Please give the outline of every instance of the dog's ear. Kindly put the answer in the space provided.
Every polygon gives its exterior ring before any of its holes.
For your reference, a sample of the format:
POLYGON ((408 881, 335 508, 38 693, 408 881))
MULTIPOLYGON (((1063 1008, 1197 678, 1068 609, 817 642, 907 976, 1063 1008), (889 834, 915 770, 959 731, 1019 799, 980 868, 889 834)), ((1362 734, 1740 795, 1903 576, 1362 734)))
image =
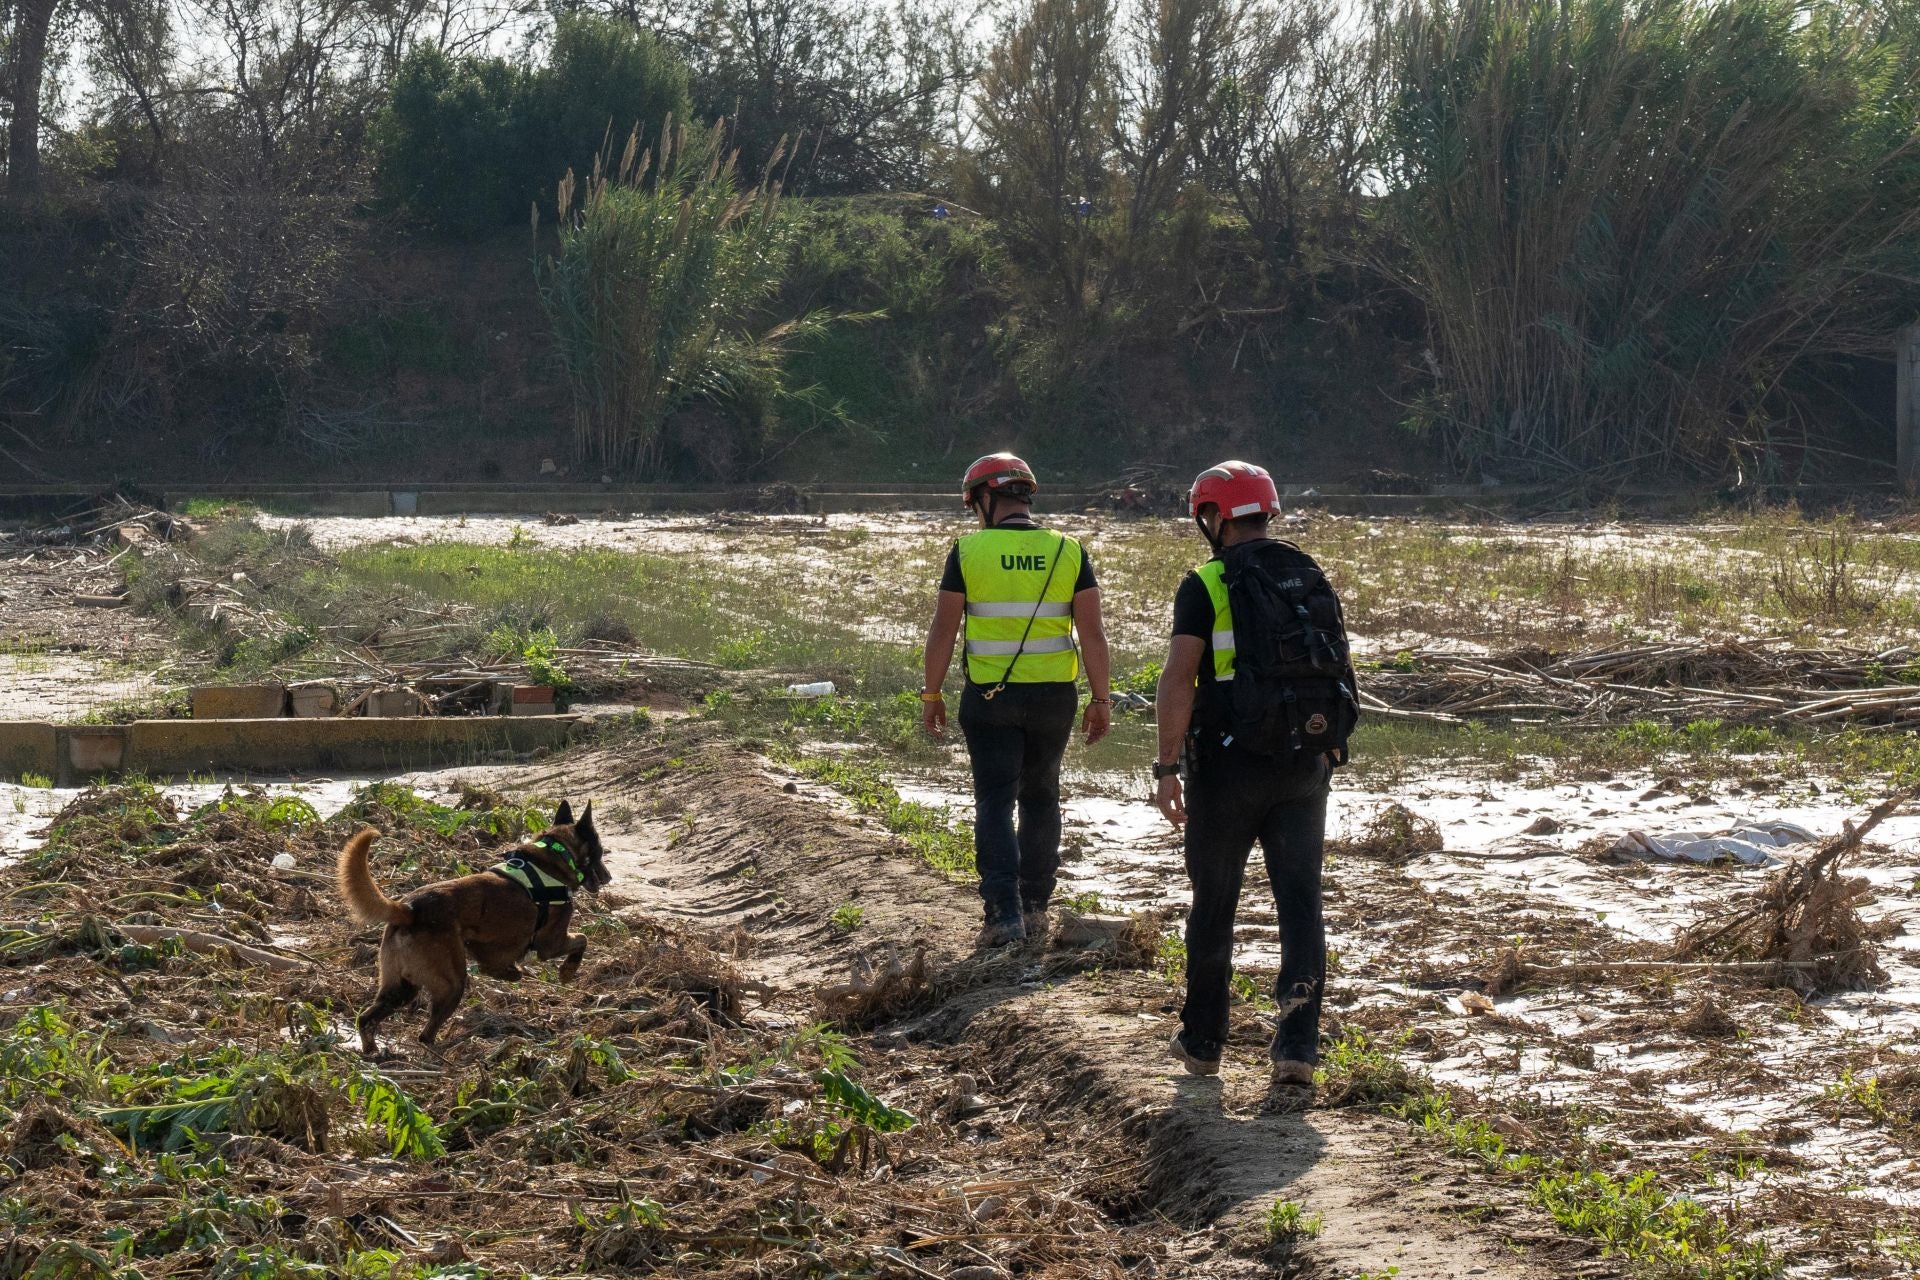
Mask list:
POLYGON ((575 826, 576 833, 584 838, 594 834, 594 828, 592 814, 592 803, 590 800, 584 807, 575 826))
POLYGON ((554 826, 564 826, 574 823, 574 818, 570 802, 562 799, 555 816, 554 821, 554 826))

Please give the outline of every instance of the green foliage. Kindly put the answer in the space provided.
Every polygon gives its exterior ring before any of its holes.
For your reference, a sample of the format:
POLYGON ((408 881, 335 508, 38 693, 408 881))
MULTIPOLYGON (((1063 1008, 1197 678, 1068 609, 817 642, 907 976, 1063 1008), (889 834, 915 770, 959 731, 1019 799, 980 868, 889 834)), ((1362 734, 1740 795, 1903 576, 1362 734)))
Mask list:
POLYGON ((1651 1169, 1624 1178, 1588 1169, 1542 1175, 1534 1185, 1533 1198, 1565 1229, 1600 1240, 1605 1250, 1664 1268, 1727 1280, 1757 1280, 1781 1275, 1781 1267, 1758 1242, 1737 1246, 1728 1239, 1724 1222, 1695 1200, 1665 1192, 1651 1169))
POLYGON ((1087 890, 1063 896, 1060 900, 1062 907, 1084 914, 1098 914, 1104 910, 1105 904, 1101 896, 1097 891, 1087 890))
POLYGON ((866 1088, 850 1078, 843 1068, 828 1068, 815 1073, 814 1080, 820 1085, 826 1101, 853 1122, 883 1133, 900 1132, 918 1123, 913 1115, 884 1102, 866 1088))
POLYGON ((1912 78, 1888 70, 1913 63, 1912 41, 1862 5, 1771 0, 1522 0, 1508 5, 1446 0, 1399 10, 1390 30, 1394 100, 1386 118, 1389 229, 1398 241, 1393 268, 1431 317, 1438 369, 1448 371, 1414 421, 1439 426, 1460 461, 1608 478, 1675 464, 1722 467, 1730 455, 1765 458, 1812 404, 1797 397, 1787 371, 1822 357, 1882 356, 1886 334, 1915 309, 1913 287, 1883 272, 1920 254, 1920 159, 1890 117, 1913 120, 1912 78))
POLYGON ((859 1064, 845 1035, 826 1022, 810 1024, 782 1039, 773 1051, 745 1064, 724 1065, 715 1069, 714 1076, 718 1083, 729 1085, 741 1084, 756 1078, 775 1065, 793 1066, 818 1062, 820 1070, 845 1074, 857 1068, 859 1064))
POLYGON ((572 687, 572 681, 562 664, 559 639, 551 628, 543 626, 521 631, 508 626, 500 626, 490 632, 483 643, 483 652, 489 657, 518 659, 524 665, 527 674, 536 684, 549 685, 562 693, 572 687))
POLYGON ((772 300, 788 254, 778 186, 770 172, 744 191, 737 179, 722 123, 703 133, 669 121, 665 132, 644 150, 638 129, 627 140, 625 152, 603 172, 561 184, 557 251, 537 268, 541 294, 572 390, 575 433, 581 454, 596 466, 646 475, 658 474, 670 443, 663 430, 670 414, 697 394, 725 403, 769 369, 776 383, 781 346, 812 322, 794 322, 758 337, 751 324, 756 310, 772 300))
POLYGON ((878 817, 891 831, 902 837, 915 853, 934 868, 959 879, 974 874, 975 864, 971 827, 966 823, 951 823, 945 810, 902 799, 882 770, 843 759, 788 754, 782 762, 828 784, 851 799, 858 810, 878 817))
POLYGON ((1187 961, 1187 951, 1184 939, 1180 934, 1170 932, 1161 935, 1156 952, 1156 963, 1163 979, 1170 983, 1178 983, 1184 980, 1187 961))
POLYGON ((1329 1105, 1364 1105, 1390 1111, 1416 1102, 1432 1092, 1428 1086, 1387 1048, 1377 1043, 1359 1028, 1350 1028, 1325 1049, 1314 1077, 1329 1105))
POLYGON ((445 1149, 439 1128, 428 1114, 393 1081, 371 1069, 354 1071, 346 1077, 349 1099, 362 1108, 368 1124, 384 1130, 392 1154, 399 1157, 429 1159, 445 1154, 445 1149))
POLYGON ((417 44, 398 69, 388 107, 374 126, 380 190, 447 234, 471 236, 523 222, 533 201, 549 209, 555 185, 566 172, 589 173, 608 136, 620 137, 637 124, 687 115, 686 68, 648 31, 606 18, 568 14, 557 21, 551 52, 544 67, 525 68, 496 57, 450 57, 426 42, 417 44))
POLYGON ((506 801, 485 792, 472 792, 458 805, 449 805, 420 796, 410 788, 393 782, 373 782, 357 789, 352 800, 332 821, 353 828, 370 822, 389 830, 393 827, 422 829, 446 840, 468 835, 492 842, 517 839, 548 826, 553 808, 537 798, 522 802, 506 801))
POLYGON ((1155 696, 1163 665, 1157 662, 1150 662, 1136 668, 1113 684, 1114 691, 1134 693, 1150 698, 1155 696))
POLYGON ((830 923, 835 930, 842 934, 851 933, 861 925, 864 919, 864 907, 850 901, 839 904, 831 914, 830 923))
POLYGON ((1318 1238, 1324 1226, 1324 1216, 1318 1213, 1307 1214, 1300 1202, 1291 1200, 1276 1200, 1269 1208, 1265 1221, 1268 1238, 1275 1243, 1291 1243, 1298 1240, 1318 1238))
POLYGON ((24 1012, 0 1036, 0 1099, 16 1110, 23 1100, 36 1096, 52 1099, 92 1100, 104 1095, 109 1062, 98 1040, 78 1033, 67 1020, 62 1010, 53 1006, 37 1006, 24 1012))
POLYGON ((921 742, 921 705, 916 692, 897 690, 882 698, 866 698, 840 694, 794 701, 787 709, 785 718, 788 725, 845 740, 849 739, 872 742, 882 750, 896 752, 921 742))

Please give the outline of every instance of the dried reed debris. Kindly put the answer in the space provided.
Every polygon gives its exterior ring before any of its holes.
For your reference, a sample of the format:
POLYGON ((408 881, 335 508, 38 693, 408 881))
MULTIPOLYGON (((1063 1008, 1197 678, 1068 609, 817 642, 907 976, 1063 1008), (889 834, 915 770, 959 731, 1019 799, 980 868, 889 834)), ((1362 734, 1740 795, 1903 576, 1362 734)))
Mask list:
POLYGON ((1771 876, 1752 902, 1729 917, 1719 910, 1683 934, 1675 958, 1697 958, 1749 969, 1800 989, 1863 987, 1883 982, 1887 976, 1877 961, 1877 940, 1884 934, 1861 917, 1859 907, 1871 897, 1867 880, 1842 874, 1841 863, 1890 815, 1920 795, 1920 785, 1904 789, 1877 804, 1859 824, 1848 823, 1806 860, 1771 876))

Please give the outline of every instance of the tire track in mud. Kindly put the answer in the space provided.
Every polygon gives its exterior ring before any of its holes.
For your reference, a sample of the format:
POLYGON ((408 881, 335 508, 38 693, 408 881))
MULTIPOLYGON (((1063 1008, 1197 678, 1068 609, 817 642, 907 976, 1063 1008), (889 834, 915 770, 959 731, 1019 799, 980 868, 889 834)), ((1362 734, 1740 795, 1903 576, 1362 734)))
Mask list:
POLYGON ((830 796, 789 778, 741 748, 677 728, 671 745, 569 758, 563 766, 569 794, 592 794, 605 824, 616 887, 638 913, 679 918, 711 930, 743 930, 753 941, 742 971, 790 995, 844 980, 856 956, 925 949, 932 981, 930 997, 875 1034, 878 1044, 944 1050, 951 1069, 976 1071, 1015 1116, 1093 1118, 1138 1152, 1136 1206, 1116 1206, 1161 1221, 1170 1236, 1183 1237, 1174 1274, 1214 1277, 1281 1274, 1338 1280, 1395 1267, 1402 1278, 1482 1276, 1495 1280, 1620 1274, 1498 1183, 1440 1158, 1402 1125, 1356 1112, 1276 1110, 1268 1100, 1260 1050, 1235 1044, 1222 1082, 1180 1076, 1164 1054, 1179 994, 1152 974, 1077 971, 1073 953, 972 955, 978 908, 972 889, 939 876, 830 796), (1277 1200, 1293 1200, 1324 1218, 1322 1233, 1283 1255, 1265 1250, 1267 1210, 1277 1200), (834 907, 848 901, 864 910, 860 928, 844 935, 829 923, 834 907))

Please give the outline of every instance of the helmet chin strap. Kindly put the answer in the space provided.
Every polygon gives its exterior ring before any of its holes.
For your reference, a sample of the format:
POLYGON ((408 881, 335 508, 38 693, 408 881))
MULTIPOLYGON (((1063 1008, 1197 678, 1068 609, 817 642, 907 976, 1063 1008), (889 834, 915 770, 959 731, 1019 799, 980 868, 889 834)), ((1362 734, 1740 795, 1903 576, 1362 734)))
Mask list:
MULTIPOLYGON (((1214 534, 1207 526, 1202 516, 1196 513, 1194 520, 1197 526, 1212 549, 1216 554, 1223 550, 1223 544, 1222 539, 1214 534)), ((1225 523, 1222 519, 1220 525, 1223 531, 1225 523)))

